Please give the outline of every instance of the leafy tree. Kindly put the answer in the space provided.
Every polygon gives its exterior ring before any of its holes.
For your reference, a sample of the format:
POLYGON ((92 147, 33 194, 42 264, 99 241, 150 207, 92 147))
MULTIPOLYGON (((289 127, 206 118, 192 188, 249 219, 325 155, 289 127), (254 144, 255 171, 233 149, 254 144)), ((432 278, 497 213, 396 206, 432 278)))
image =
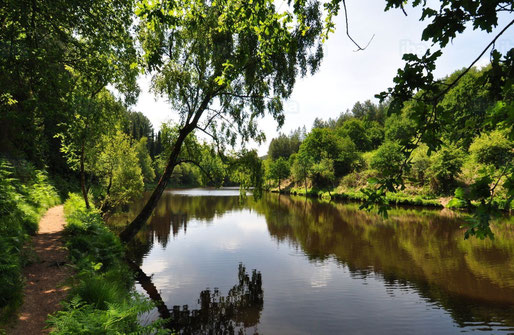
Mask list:
MULTIPOLYGON (((485 133, 475 139, 469 149, 473 162, 479 167, 477 180, 471 186, 471 191, 467 195, 467 201, 475 200, 484 203, 488 201, 492 202, 499 185, 500 187, 508 187, 512 177, 508 173, 514 162, 514 152, 513 154, 514 143, 507 138, 504 131, 496 131, 489 133, 485 133)), ((505 210, 510 207, 510 199, 507 193, 507 202, 504 206, 505 210)))
POLYGON ((268 155, 273 161, 281 157, 287 159, 294 153, 298 152, 301 142, 301 134, 300 130, 296 130, 298 131, 293 132, 288 136, 283 134, 279 134, 277 138, 271 140, 268 151, 268 155))
POLYGON ((362 103, 360 102, 355 103, 351 110, 351 114, 355 117, 361 120, 368 121, 375 121, 383 124, 386 116, 386 108, 384 104, 377 105, 370 101, 371 100, 367 100, 362 103))
POLYGON ((202 181, 202 185, 206 185, 218 187, 222 186, 222 185, 227 174, 227 167, 220 156, 216 153, 215 149, 204 144, 202 151, 202 158, 200 164, 206 172, 201 174, 202 181))
MULTIPOLYGON (((202 185, 202 175, 197 166, 189 163, 184 163, 177 166, 173 173, 170 177, 169 184, 174 187, 197 187, 202 185)), ((164 158, 161 162, 162 162, 162 167, 164 170, 166 161, 164 158)))
POLYGON ((270 164, 270 171, 269 169, 270 177, 271 179, 275 179, 278 183, 279 191, 280 193, 281 187, 281 181, 284 179, 288 178, 290 173, 290 167, 288 162, 285 158, 281 157, 274 161, 270 164))
POLYGON ((98 144, 102 142, 102 138, 111 132, 116 126, 116 117, 120 116, 124 108, 120 102, 115 100, 113 96, 106 90, 102 90, 95 98, 91 98, 81 92, 74 92, 70 98, 73 115, 67 122, 61 124, 63 130, 55 136, 61 140, 61 151, 66 158, 67 162, 71 169, 79 172, 82 193, 87 208, 90 208, 88 194, 90 184, 86 179, 86 174, 93 175, 101 148, 98 144))
POLYGON ((121 131, 119 129, 112 137, 108 136, 102 140, 102 150, 95 165, 94 172, 99 177, 105 192, 101 207, 103 211, 118 206, 128 203, 142 193, 144 187, 142 170, 140 166, 138 147, 142 142, 139 142, 132 146, 130 137, 121 131))
POLYGON ((166 1, 142 2, 137 12, 140 20, 139 32, 146 68, 149 72, 154 71, 153 88, 156 93, 164 95, 180 116, 179 130, 161 180, 142 211, 120 236, 125 242, 130 240, 144 224, 155 207, 178 160, 184 141, 196 128, 210 135, 219 144, 235 144, 238 136, 244 141, 253 138, 259 140, 264 137, 257 127, 256 120, 268 112, 281 124, 283 120, 282 99, 290 97, 298 73, 305 75, 316 70, 323 54, 321 46, 322 25, 319 4, 315 2, 296 2, 291 12, 279 12, 271 0, 259 0, 252 3, 223 0, 214 2, 166 1))
POLYGON ((147 138, 142 136, 136 144, 135 143, 135 148, 137 152, 138 161, 142 171, 143 177, 145 182, 153 182, 156 177, 152 162, 153 163, 148 150, 147 145, 147 138))
POLYGON ((307 180, 311 175, 312 171, 312 167, 314 164, 313 159, 304 151, 302 151, 295 155, 293 163, 291 167, 291 171, 294 179, 298 182, 299 181, 303 181, 305 189, 305 194, 307 197, 307 180))
POLYGON ((0 33, 0 89, 2 99, 8 103, 0 103, 0 150, 26 157, 40 165, 47 163, 54 168, 65 169, 58 151, 61 143, 53 136, 62 131, 58 124, 73 119, 78 97, 93 98, 108 84, 112 84, 119 92, 126 93, 127 102, 133 102, 137 88, 135 80, 137 73, 136 53, 129 30, 132 24, 133 10, 131 0, 111 1, 102 0, 82 1, 68 1, 65 5, 60 1, 26 0, 7 0, 0 3, 1 28, 0 33))
MULTIPOLYGON (((399 113, 407 102, 415 98, 411 118, 415 123, 417 134, 413 142, 403 146, 408 154, 418 143, 426 143, 430 152, 437 151, 443 144, 440 134, 442 129, 448 130, 447 137, 456 142, 462 129, 476 129, 482 118, 480 114, 476 117, 472 115, 474 108, 462 108, 457 104, 449 104, 441 103, 445 97, 472 69, 482 56, 491 48, 491 66, 484 78, 491 86, 492 95, 498 100, 504 100, 496 106, 501 106, 494 112, 499 118, 491 117, 493 126, 500 125, 513 134, 512 118, 507 117, 508 111, 512 111, 512 75, 514 68, 514 49, 508 50, 503 56, 496 48, 495 42, 514 24, 513 19, 495 35, 485 49, 477 53, 478 57, 464 70, 449 82, 442 82, 435 79, 433 73, 436 68, 436 62, 449 42, 470 27, 488 32, 498 26, 498 17, 501 12, 513 13, 514 9, 511 2, 506 0, 481 0, 470 3, 466 1, 440 1, 435 9, 427 1, 386 0, 386 10, 399 7, 406 13, 405 6, 411 4, 415 7, 421 7, 421 21, 430 21, 422 32, 422 40, 431 41, 433 46, 423 55, 404 54, 405 66, 399 70, 394 80, 395 86, 377 95, 380 100, 390 102, 389 110, 394 113, 399 113), (448 120, 453 121, 449 124, 443 124, 448 120)), ((490 203, 476 213, 473 223, 468 230, 466 237, 479 233, 479 237, 490 236, 489 219, 494 206, 490 203)), ((381 180, 376 191, 369 191, 369 200, 362 207, 369 208, 375 203, 384 203, 385 191, 394 189, 402 183, 401 177, 395 179, 381 180)), ((339 1, 335 0, 328 7, 337 11, 339 1)), ((514 172, 514 166, 507 170, 510 177, 514 172)), ((509 186, 509 194, 514 195, 514 188, 509 186)), ((468 93, 462 90, 463 96, 468 93)))
MULTIPOLYGON (((476 134, 481 133, 486 128, 486 119, 488 116, 488 109, 494 105, 493 98, 490 93, 490 83, 488 83, 487 70, 480 71, 472 67, 444 97, 440 104, 442 110, 440 122, 442 126, 441 132, 444 137, 466 149, 468 148, 476 134)), ((448 85, 455 80, 465 69, 452 73, 445 81, 448 85)))
POLYGON ((411 160, 411 165, 410 174, 414 181, 420 185, 424 185, 427 180, 429 169, 431 165, 431 160, 427 153, 428 149, 426 145, 421 145, 412 152, 411 156, 412 162, 411 160))
POLYGON ((300 154, 310 156, 314 163, 319 163, 325 158, 333 160, 335 172, 336 176, 340 176, 351 171, 354 163, 358 157, 355 144, 347 137, 341 137, 336 135, 335 132, 327 128, 320 129, 316 128, 309 133, 300 147, 300 154))
POLYGON ((485 133, 475 139, 471 145, 469 150, 476 163, 493 166, 496 169, 505 169, 511 164, 514 158, 513 148, 514 150, 514 143, 508 139, 502 131, 497 130, 490 133, 485 133))
POLYGON ((327 158, 323 158, 320 162, 312 165, 311 170, 312 176, 316 184, 321 185, 329 185, 333 186, 335 179, 334 160, 327 158))
POLYGON ((371 165, 371 168, 377 170, 381 176, 385 177, 389 177, 397 175, 402 172, 401 168, 405 157, 402 151, 402 147, 396 142, 391 141, 387 141, 380 146, 372 158, 370 165, 371 165))
POLYGON ((324 128, 314 128, 307 136, 300 148, 300 152, 305 154, 312 158, 315 161, 321 161, 322 158, 326 156, 332 158, 336 158, 341 148, 339 144, 339 138, 330 129, 324 128))
POLYGON ((254 186, 253 191, 254 198, 260 198, 262 194, 262 188, 264 180, 264 168, 262 160, 258 156, 257 152, 255 150, 249 151, 244 150, 232 157, 230 165, 230 172, 232 179, 240 185, 241 197, 246 197, 246 191, 252 186, 254 186))
POLYGON ((410 119, 407 114, 399 115, 393 113, 385 122, 385 139, 388 141, 395 141, 404 146, 409 145, 416 133, 416 126, 415 122, 410 119))
POLYGON ((338 130, 338 134, 343 137, 348 137, 352 140, 356 147, 360 151, 365 151, 369 150, 371 146, 371 142, 368 136, 364 122, 355 118, 346 121, 338 130))
POLYGON ((374 150, 375 149, 379 147, 383 142, 385 137, 384 128, 379 122, 375 121, 369 121, 365 123, 366 135, 369 140, 370 145, 370 149, 374 150))

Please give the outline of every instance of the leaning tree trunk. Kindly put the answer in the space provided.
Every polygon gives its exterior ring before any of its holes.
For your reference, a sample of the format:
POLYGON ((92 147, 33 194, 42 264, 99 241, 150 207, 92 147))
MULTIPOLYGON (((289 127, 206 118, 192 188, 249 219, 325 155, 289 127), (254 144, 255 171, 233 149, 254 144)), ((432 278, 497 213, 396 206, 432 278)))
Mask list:
POLYGON ((85 149, 83 144, 81 149, 80 166, 80 176, 81 188, 85 203, 87 209, 91 208, 90 207, 88 197, 88 191, 86 187, 86 182, 85 173, 84 169, 85 169, 84 165, 85 155, 85 149))
POLYGON ((132 239, 143 226, 151 215, 167 185, 169 179, 174 169, 178 162, 178 158, 183 142, 191 130, 185 128, 180 133, 173 147, 172 153, 171 153, 165 170, 151 196, 144 207, 136 218, 123 230, 119 236, 122 242, 127 243, 132 239))

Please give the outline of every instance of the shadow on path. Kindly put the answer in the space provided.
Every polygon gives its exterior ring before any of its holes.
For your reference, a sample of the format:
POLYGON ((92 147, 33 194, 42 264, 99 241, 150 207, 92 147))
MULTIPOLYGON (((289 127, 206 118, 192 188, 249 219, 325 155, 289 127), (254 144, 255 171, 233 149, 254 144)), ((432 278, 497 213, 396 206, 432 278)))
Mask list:
POLYGON ((25 268, 23 272, 26 281, 23 294, 23 303, 20 309, 17 322, 8 330, 8 334, 22 335, 33 334, 48 334, 51 329, 44 329, 47 316, 60 309, 60 302, 66 297, 69 287, 63 285, 73 272, 66 264, 68 259, 67 252, 64 248, 62 233, 65 224, 63 206, 61 205, 49 209, 39 223, 39 233, 32 238, 32 244, 35 252, 36 260, 25 268))

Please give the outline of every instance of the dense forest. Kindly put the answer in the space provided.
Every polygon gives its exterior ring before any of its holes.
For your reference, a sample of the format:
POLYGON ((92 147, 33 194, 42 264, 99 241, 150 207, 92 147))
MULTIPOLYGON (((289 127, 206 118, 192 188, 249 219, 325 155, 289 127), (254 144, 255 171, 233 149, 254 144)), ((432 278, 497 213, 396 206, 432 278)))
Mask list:
MULTIPOLYGON (((292 1, 288 10, 282 12, 272 1, 258 0, 251 4, 241 1, 80 1, 6 0, 0 6, 0 224, 0 322, 10 319, 21 303, 23 284, 22 268, 30 262, 27 243, 38 230, 38 222, 48 208, 65 202, 67 244, 77 275, 72 298, 51 321, 57 333, 70 333, 88 322, 99 326, 113 323, 113 331, 120 333, 135 331, 159 332, 159 324, 140 326, 136 317, 153 306, 133 292, 127 266, 123 263, 124 249, 147 221, 166 187, 237 186, 259 197, 264 190, 363 201, 362 208, 375 209, 385 216, 391 204, 400 203, 443 206, 470 210, 474 214, 465 236, 494 237, 488 225, 493 216, 510 209, 514 191, 514 90, 514 48, 502 54, 494 48, 494 43, 514 22, 503 28, 481 55, 491 47, 490 65, 480 68, 470 65, 437 81, 433 76, 436 61, 442 52, 428 50, 424 56, 404 55, 405 65, 394 79, 395 86, 377 95, 374 101, 359 102, 336 119, 317 119, 310 130, 305 127, 273 139, 264 158, 248 145, 252 140, 261 145, 266 133, 258 127, 259 119, 270 114, 281 127, 285 121, 283 104, 291 96, 297 78, 316 73, 323 58, 323 44, 335 30, 334 17, 346 10, 346 1, 292 1), (152 92, 166 99, 179 121, 154 126, 142 112, 133 110, 140 91, 137 78, 144 74, 152 77, 152 92), (139 214, 118 236, 104 225, 103 219, 143 195, 144 190, 153 192, 139 214), (113 315, 118 312, 125 317, 121 323, 113 315)), ((421 38, 443 48, 469 25, 488 33, 498 26, 498 13, 514 11, 511 1, 442 1, 437 12, 418 0, 411 3, 423 10, 422 21, 430 21, 421 38)), ((405 1, 385 0, 386 10, 404 9, 405 1)))
MULTIPOLYGON (((406 103, 400 114, 390 114, 387 101, 378 105, 370 101, 359 102, 336 119, 316 119, 311 131, 307 133, 299 129, 288 135, 283 134, 271 141, 265 163, 267 186, 294 193, 311 193, 315 195, 325 190, 329 196, 344 197, 357 200, 365 198, 365 188, 377 178, 389 177, 401 174, 405 183, 398 191, 387 196, 394 202, 410 204, 444 205, 454 209, 471 206, 480 199, 480 194, 492 198, 497 207, 506 210, 510 209, 508 191, 505 184, 513 158, 513 143, 508 129, 499 124, 494 123, 498 110, 505 102, 495 94, 486 75, 491 66, 480 69, 473 69, 466 73, 455 87, 448 92, 438 106, 440 113, 449 117, 441 121, 438 140, 442 143, 439 149, 433 151, 424 143, 413 148, 405 168, 405 151, 414 141, 418 131, 414 117, 415 101, 406 103)), ((443 79, 442 83, 450 83, 465 70, 460 70, 443 79)))

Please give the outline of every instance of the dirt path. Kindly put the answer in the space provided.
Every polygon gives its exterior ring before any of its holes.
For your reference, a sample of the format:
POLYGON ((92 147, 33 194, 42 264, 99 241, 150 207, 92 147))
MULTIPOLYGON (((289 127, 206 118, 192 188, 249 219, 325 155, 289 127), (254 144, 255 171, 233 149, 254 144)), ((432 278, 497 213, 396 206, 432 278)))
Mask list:
POLYGON ((63 286, 64 282, 71 274, 71 270, 66 264, 68 260, 62 237, 62 233, 65 223, 62 205, 49 209, 39 223, 39 232, 32 240, 36 256, 35 262, 25 268, 24 275, 26 280, 24 291, 23 303, 16 323, 12 329, 8 330, 8 334, 48 334, 50 329, 43 329, 48 315, 58 310, 60 306, 59 302, 65 298, 69 287, 63 286))

